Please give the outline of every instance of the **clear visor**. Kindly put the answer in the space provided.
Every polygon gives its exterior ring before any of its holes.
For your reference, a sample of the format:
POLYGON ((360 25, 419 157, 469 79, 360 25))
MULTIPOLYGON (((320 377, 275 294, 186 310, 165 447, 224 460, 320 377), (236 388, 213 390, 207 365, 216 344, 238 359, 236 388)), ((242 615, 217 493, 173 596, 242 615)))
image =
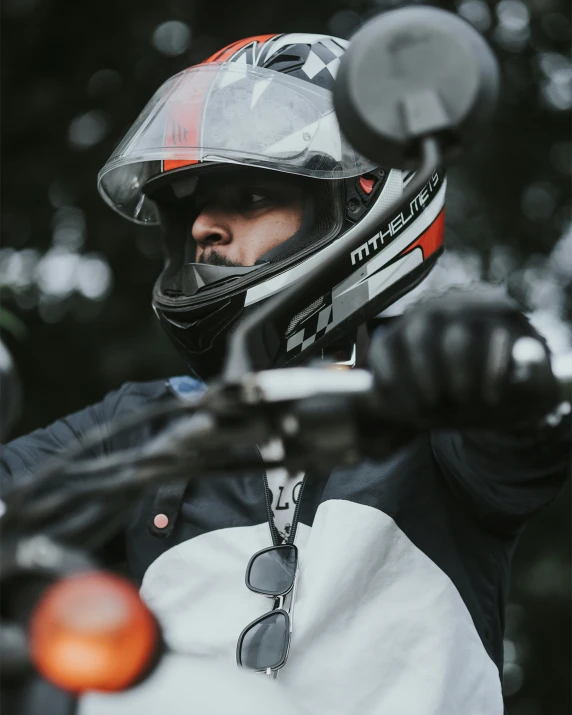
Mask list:
POLYGON ((342 136, 333 108, 331 92, 304 81, 274 71, 235 62, 229 63, 202 65, 185 70, 164 83, 149 102, 99 174, 98 185, 101 195, 115 210, 135 222, 144 224, 157 223, 156 207, 141 191, 148 180, 164 172, 205 162, 229 163, 254 166, 317 178, 334 179, 356 176, 371 170, 375 165, 356 152, 342 136))

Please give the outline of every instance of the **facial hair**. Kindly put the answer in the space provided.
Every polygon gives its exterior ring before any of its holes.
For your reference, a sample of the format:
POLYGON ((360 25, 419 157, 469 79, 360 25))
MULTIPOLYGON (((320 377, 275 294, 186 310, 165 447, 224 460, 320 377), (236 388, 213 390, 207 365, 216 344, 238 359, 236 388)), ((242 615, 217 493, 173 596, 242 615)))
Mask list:
POLYGON ((218 266, 229 267, 242 267, 242 264, 231 260, 213 250, 207 252, 203 251, 198 260, 198 263, 218 266))

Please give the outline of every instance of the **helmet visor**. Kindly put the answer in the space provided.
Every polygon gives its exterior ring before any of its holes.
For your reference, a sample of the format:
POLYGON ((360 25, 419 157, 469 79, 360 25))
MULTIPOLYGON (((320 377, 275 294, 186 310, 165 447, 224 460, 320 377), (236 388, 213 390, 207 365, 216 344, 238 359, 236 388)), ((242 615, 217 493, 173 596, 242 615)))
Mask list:
POLYGON ((99 174, 98 185, 103 198, 118 212, 137 223, 158 223, 154 203, 141 191, 148 180, 164 172, 205 162, 243 164, 317 178, 334 179, 357 176, 373 169, 375 165, 356 152, 341 134, 333 108, 331 92, 300 79, 262 68, 235 63, 201 65, 185 70, 164 83, 149 102, 99 174))

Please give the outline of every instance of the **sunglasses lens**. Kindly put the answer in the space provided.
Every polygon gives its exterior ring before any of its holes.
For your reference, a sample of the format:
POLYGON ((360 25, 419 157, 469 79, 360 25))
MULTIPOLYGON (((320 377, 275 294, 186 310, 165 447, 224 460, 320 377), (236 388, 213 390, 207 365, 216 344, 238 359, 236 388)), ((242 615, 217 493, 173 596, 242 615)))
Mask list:
POLYGON ((239 644, 240 664, 244 667, 259 670, 265 670, 269 668, 276 668, 282 664, 286 656, 289 638, 289 622, 284 612, 275 611, 268 614, 261 620, 255 623, 252 627, 245 631, 239 644))
POLYGON ((247 576, 248 587, 262 594, 279 595, 286 593, 293 585, 296 570, 297 558, 297 548, 292 545, 285 545, 264 551, 254 557, 251 563, 247 576))

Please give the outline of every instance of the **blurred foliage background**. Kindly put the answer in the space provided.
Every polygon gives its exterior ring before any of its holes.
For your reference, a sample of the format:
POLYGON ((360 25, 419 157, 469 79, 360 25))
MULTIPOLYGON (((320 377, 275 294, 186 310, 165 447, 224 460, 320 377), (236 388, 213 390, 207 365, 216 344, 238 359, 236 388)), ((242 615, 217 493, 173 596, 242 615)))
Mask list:
MULTIPOLYGON (((291 0, 284 2, 220 0, 215 4, 200 0, 83 0, 4 0, 2 14, 2 185, 0 271, 0 329, 22 376, 26 408, 12 436, 24 433, 93 402, 128 380, 149 380, 184 372, 183 364, 158 327, 150 307, 150 288, 161 267, 161 246, 156 230, 127 224, 102 203, 96 190, 96 175, 115 146, 159 85, 168 77, 240 37, 267 32, 328 32, 348 39, 367 18, 401 3, 388 0, 291 0)), ((460 14, 484 34, 494 48, 502 68, 504 84, 499 111, 490 135, 449 172, 446 236, 448 251, 432 281, 462 283, 478 278, 503 283, 523 302, 555 351, 571 350, 572 236, 570 222, 572 70, 570 4, 565 0, 461 0, 435 4, 460 14)), ((571 620, 570 490, 568 485, 554 504, 530 523, 515 556, 506 632, 504 686, 509 715, 563 715, 570 712, 571 620)))

